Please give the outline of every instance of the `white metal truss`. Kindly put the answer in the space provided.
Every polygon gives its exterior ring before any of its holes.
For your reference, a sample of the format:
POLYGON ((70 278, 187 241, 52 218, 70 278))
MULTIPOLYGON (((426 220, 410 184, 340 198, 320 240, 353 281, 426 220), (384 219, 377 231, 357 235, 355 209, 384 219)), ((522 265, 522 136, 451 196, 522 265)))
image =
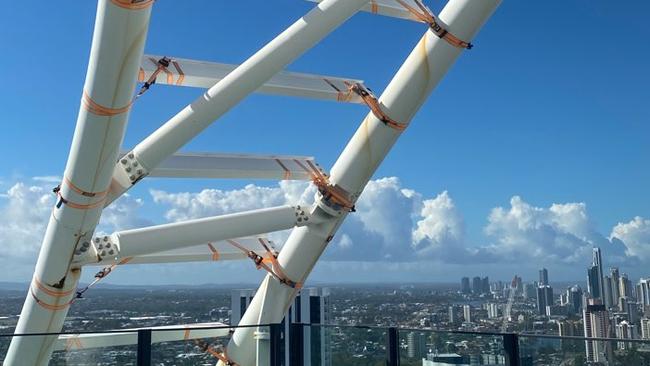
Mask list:
MULTIPOLYGON (((142 54, 153 0, 98 0, 97 18, 80 112, 63 181, 55 190, 58 198, 42 244, 34 276, 15 333, 38 333, 59 332, 76 293, 82 266, 109 265, 96 276, 98 281, 115 266, 124 264, 237 259, 249 258, 269 272, 240 323, 246 325, 277 323, 322 253, 354 205, 372 175, 432 91, 499 4, 500 0, 451 0, 437 18, 418 0, 314 0, 318 5, 239 66, 142 54), (328 174, 309 157, 176 153, 179 149, 252 92, 258 92, 367 104, 371 110, 328 174), (319 190, 313 207, 284 206, 123 231, 100 237, 93 237, 102 209, 147 177, 182 178, 295 179, 312 181, 319 190), (359 10, 427 23, 427 30, 379 99, 375 97, 359 80, 285 72, 284 68, 359 10), (120 153, 129 111, 135 100, 155 84, 184 85, 208 90, 128 152, 120 153), (279 253, 259 235, 294 228, 279 253), (136 80, 145 83, 136 95, 136 80)), ((15 337, 8 350, 4 365, 46 365, 53 349, 63 349, 78 341, 96 345, 134 341, 131 333, 112 336, 59 337, 53 336, 15 337)), ((262 365, 260 354, 268 347, 261 328, 240 328, 235 331, 228 346, 228 361, 243 366, 262 365)), ((180 335, 168 333, 169 340, 180 335)))
MULTIPOLYGON (((152 79, 157 84, 194 87, 208 89, 224 78, 238 67, 237 65, 192 60, 155 55, 145 55, 143 58, 138 79, 141 83, 152 79), (161 61, 166 63, 165 58, 169 60, 169 66, 160 65, 161 61)), ((353 94, 341 92, 347 90, 346 83, 363 83, 359 80, 319 75, 280 71, 259 87, 256 91, 264 94, 288 96, 356 103, 362 103, 361 98, 353 94)))
MULTIPOLYGON (((269 156, 234 154, 197 153, 176 153, 166 159, 151 171, 148 176, 153 177, 177 178, 259 179, 282 180, 312 180, 313 171, 304 168, 312 166, 324 173, 312 157, 292 156, 269 156)), ((137 169, 131 166, 130 170, 137 174, 137 169)))

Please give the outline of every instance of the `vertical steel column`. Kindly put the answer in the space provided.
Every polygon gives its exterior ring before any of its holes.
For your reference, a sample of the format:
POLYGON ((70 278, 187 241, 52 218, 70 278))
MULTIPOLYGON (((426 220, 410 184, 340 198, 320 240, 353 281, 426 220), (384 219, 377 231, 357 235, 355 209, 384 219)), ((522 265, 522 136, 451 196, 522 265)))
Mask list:
POLYGON ((137 366, 151 366, 151 349, 152 329, 139 329, 137 335, 138 335, 137 342, 137 366))
POLYGON ((387 349, 387 366, 399 366, 399 334, 398 329, 394 327, 387 328, 388 333, 387 336, 388 340, 387 349))
POLYGON ((511 333, 503 334, 503 340, 505 356, 505 362, 506 366, 520 366, 519 349, 519 342, 517 334, 511 333))
MULTIPOLYGON (((71 261, 76 254, 89 250, 89 243, 100 217, 124 135, 148 29, 152 0, 133 1, 129 0, 99 0, 97 10, 91 50, 75 131, 62 181, 55 191, 58 196, 45 233, 31 284, 16 328, 15 333, 53 333, 60 332, 76 289, 81 270, 72 266, 71 261)), ((13 338, 3 365, 47 365, 57 336, 32 336, 13 338)))

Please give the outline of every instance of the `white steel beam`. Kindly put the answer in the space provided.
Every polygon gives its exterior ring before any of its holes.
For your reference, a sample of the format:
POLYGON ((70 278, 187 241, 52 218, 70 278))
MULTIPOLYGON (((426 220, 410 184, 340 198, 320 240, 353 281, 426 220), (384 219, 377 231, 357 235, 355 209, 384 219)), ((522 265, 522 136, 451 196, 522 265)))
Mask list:
MULTIPOLYGON (((354 94, 346 93, 347 89, 346 83, 361 83, 361 80, 292 72, 280 71, 259 87, 256 91, 265 94, 309 98, 334 101, 356 103, 362 103, 361 98, 354 94)), ((208 89, 224 78, 238 67, 238 65, 201 61, 178 58, 170 58, 170 66, 158 72, 155 78, 155 84, 194 87, 208 89)), ((159 69, 158 61, 166 56, 152 55, 145 55, 142 60, 138 81, 143 82, 149 81, 152 76, 159 69)))
POLYGON ((176 153, 166 159, 150 172, 149 177, 180 178, 207 178, 230 179, 261 179, 284 180, 311 180, 312 174, 301 167, 318 166, 312 157, 290 156, 269 156, 234 154, 197 153, 176 153))
POLYGON ((203 94, 200 98, 189 105, 135 147, 133 151, 126 155, 127 162, 116 164, 110 191, 108 195, 108 203, 117 198, 156 167, 166 158, 174 153, 248 95, 256 90, 280 71, 358 11, 369 0, 325 0, 301 18, 203 94), (137 164, 134 170, 127 172, 126 168, 133 166, 137 164))
POLYGON ((142 328, 124 329, 124 332, 116 332, 92 334, 64 335, 59 336, 54 346, 54 351, 62 351, 71 352, 89 349, 102 348, 130 345, 137 345, 138 339, 137 329, 152 329, 151 344, 166 342, 181 341, 188 341, 205 338, 216 338, 227 337, 231 331, 226 324, 215 322, 209 323, 200 323, 184 325, 176 325, 142 328), (215 329, 213 327, 223 327, 215 329))
MULTIPOLYGON (((34 275, 15 332, 20 333, 37 333, 60 332, 80 275, 80 270, 71 267, 71 261, 75 247, 91 238, 99 219, 124 134, 148 27, 152 0, 146 0, 135 3, 128 0, 99 0, 88 69, 82 95, 82 102, 68 160, 58 194, 57 203, 52 212, 41 247, 34 275)), ((13 337, 3 365, 47 365, 57 336, 13 337)))
MULTIPOLYGON (((411 12, 395 0, 370 0, 371 1, 361 9, 362 11, 397 18, 420 22, 422 21, 414 16, 411 12)), ((403 1, 417 9, 416 3, 412 0, 403 0, 403 1)), ((324 0, 308 0, 306 1, 318 3, 322 2, 324 0)))
POLYGON ((93 240, 92 244, 85 246, 86 250, 79 249, 75 253, 74 263, 79 265, 112 260, 119 262, 127 258, 140 256, 217 241, 269 233, 306 225, 311 222, 308 214, 299 206, 281 206, 276 207, 173 223, 116 232, 109 236, 98 237, 93 240))
MULTIPOLYGON (((394 120, 407 125, 424 101, 457 59, 462 50, 437 37, 430 29, 424 35, 385 90, 379 101, 382 111, 394 120)), ((369 113, 338 159, 331 171, 330 183, 349 193, 349 198, 356 201, 365 186, 400 135, 400 130, 393 128, 379 120, 373 113, 369 113)), ((338 211, 319 196, 316 203, 312 208, 312 217, 320 217, 322 224, 294 229, 279 254, 278 261, 287 277, 297 282, 303 283, 334 234, 346 216, 348 212, 338 211)), ((296 289, 284 285, 271 276, 267 275, 239 324, 243 325, 279 323, 296 294, 296 289)), ((464 40, 470 41, 498 5, 501 0, 450 0, 440 15, 442 22, 447 25, 449 32, 464 40)), ((240 365, 254 365, 255 346, 254 329, 238 328, 233 335, 227 349, 230 359, 240 365)))
MULTIPOLYGON (((176 249, 139 256, 119 258, 108 256, 103 257, 100 262, 88 263, 88 265, 95 265, 108 266, 116 264, 120 265, 141 264, 155 264, 166 263, 189 262, 227 261, 236 260, 243 260, 248 259, 247 253, 235 247, 229 241, 216 241, 194 246, 176 249)), ((253 251, 261 255, 264 255, 266 249, 262 246, 259 240, 264 240, 272 250, 276 250, 271 241, 260 238, 238 238, 234 240, 247 250, 253 251)), ((101 252, 105 247, 99 248, 95 244, 95 252, 101 252)), ((100 243, 104 239, 100 237, 100 243)))

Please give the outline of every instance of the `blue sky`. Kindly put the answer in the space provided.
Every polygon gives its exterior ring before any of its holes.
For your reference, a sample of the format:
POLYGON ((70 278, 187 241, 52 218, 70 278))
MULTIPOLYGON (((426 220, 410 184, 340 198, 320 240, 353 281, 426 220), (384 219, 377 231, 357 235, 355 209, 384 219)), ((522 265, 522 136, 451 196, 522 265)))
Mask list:
MULTIPOLYGON (((643 220, 650 218, 650 147, 649 70, 650 46, 646 15, 650 10, 650 3, 642 1, 619 3, 597 0, 505 1, 474 41, 476 47, 464 54, 432 95, 374 177, 399 177, 399 189, 407 188, 432 201, 446 190, 462 223, 462 243, 470 249, 503 243, 504 228, 488 220, 496 206, 511 210, 511 197, 518 196, 546 220, 552 204, 584 203, 589 229, 608 239, 617 223, 631 223, 636 216, 642 217, 640 233, 631 234, 641 248, 650 247, 643 220)), ((59 176, 64 168, 76 118, 89 54, 96 2, 79 0, 65 4, 45 2, 36 7, 15 1, 0 14, 0 70, 4 71, 0 93, 3 132, 0 153, 7 158, 0 168, 1 192, 20 182, 37 187, 36 176, 59 176)), ((368 110, 361 106, 253 94, 189 144, 184 151, 201 151, 313 155, 325 168, 331 165, 368 110)), ((187 2, 161 0, 155 4, 146 49, 148 53, 239 64, 312 7, 312 3, 293 0, 237 2, 195 1, 187 2)), ((287 69, 363 79, 374 91, 381 91, 425 30, 422 24, 359 13, 287 69)), ((202 92, 197 89, 156 86, 133 107, 124 147, 132 147, 202 92)), ((171 204, 154 204, 150 189, 161 190, 170 194, 208 189, 235 190, 249 183, 277 187, 274 182, 150 180, 133 190, 132 197, 143 200, 136 216, 154 223, 167 221, 171 204)), ((538 266, 545 265, 563 276, 581 279, 590 256, 570 264, 547 263, 549 256, 528 257, 530 268, 519 274, 532 279, 538 266)), ((418 279, 423 273, 440 280, 455 280, 464 268, 444 269, 436 271, 397 269, 401 280, 418 279)), ((486 263, 476 262, 468 275, 481 272, 506 279, 511 276, 496 258, 486 263)), ((643 275, 649 256, 620 261, 634 275, 643 275)), ((318 267, 314 276, 326 278, 333 267, 318 267)), ((569 231, 587 243, 597 243, 599 239, 569 231)), ((440 1, 427 2, 436 13, 444 6, 440 1)), ((7 212, 11 203, 6 196, 0 206, 7 212)), ((434 254, 424 262, 437 261, 434 254)), ((409 265, 426 267, 421 261, 409 265)))

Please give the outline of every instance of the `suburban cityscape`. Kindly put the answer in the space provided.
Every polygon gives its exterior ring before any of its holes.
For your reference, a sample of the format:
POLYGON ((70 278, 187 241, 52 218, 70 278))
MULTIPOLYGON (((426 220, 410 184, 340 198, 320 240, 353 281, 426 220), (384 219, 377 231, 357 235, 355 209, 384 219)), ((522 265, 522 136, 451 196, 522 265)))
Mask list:
MULTIPOLYGON (((520 365, 650 365, 650 279, 633 280, 618 268, 604 269, 601 251, 595 247, 591 263, 586 268, 586 283, 564 283, 554 280, 550 271, 540 268, 536 280, 525 282, 516 274, 511 281, 492 281, 486 276, 463 277, 458 284, 338 285, 302 289, 284 320, 285 359, 289 360, 290 331, 288 323, 304 323, 301 339, 302 358, 298 364, 325 365, 381 365, 385 359, 388 327, 399 327, 400 364, 429 366, 460 365, 505 365, 501 333, 519 334, 520 365), (560 337, 616 338, 616 340, 588 340, 560 337)), ((256 290, 212 286, 190 287, 160 287, 148 288, 105 286, 94 289, 72 307, 64 328, 66 332, 106 330, 210 322, 236 326, 256 290)), ((135 348, 130 346, 80 351, 56 351, 51 364, 133 364, 135 348)), ((153 358, 160 365, 185 365, 214 362, 214 358, 199 343, 182 341, 154 344, 153 358)), ((19 288, 4 288, 0 297, 0 329, 3 334, 13 333, 24 294, 19 288)), ((0 344, 0 355, 6 351, 10 338, 3 337, 0 344)), ((215 347, 225 344, 227 339, 209 339, 215 347)))

